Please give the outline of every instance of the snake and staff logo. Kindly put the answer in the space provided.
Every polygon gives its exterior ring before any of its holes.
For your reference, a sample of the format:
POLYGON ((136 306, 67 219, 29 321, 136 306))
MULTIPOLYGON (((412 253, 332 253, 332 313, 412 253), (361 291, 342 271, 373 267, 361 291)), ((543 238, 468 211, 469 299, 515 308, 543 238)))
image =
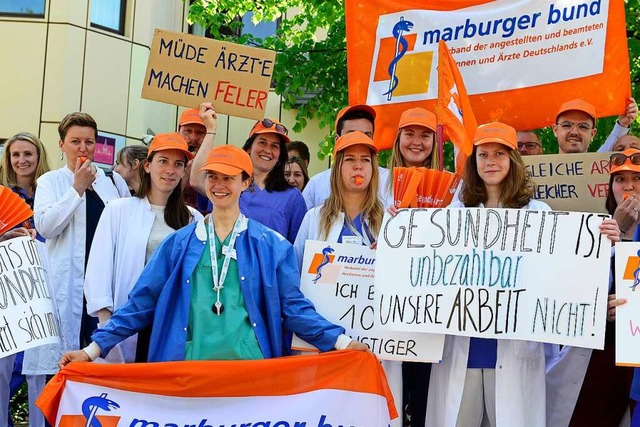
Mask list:
POLYGON ((640 282, 640 251, 638 251, 636 256, 632 256, 628 258, 623 278, 623 279, 628 280, 632 280, 633 284, 629 286, 635 292, 640 282))
POLYGON ((315 253, 309 268, 308 273, 316 275, 312 281, 314 284, 321 283, 332 283, 335 279, 335 277, 339 271, 339 269, 337 269, 334 275, 334 269, 329 268, 326 270, 331 270, 323 280, 323 269, 334 261, 335 257, 333 254, 335 250, 329 246, 322 249, 321 253, 315 253))
POLYGON ((379 83, 388 81, 388 85, 385 86, 386 90, 382 94, 388 102, 392 101, 393 97, 423 94, 428 92, 434 51, 420 52, 415 52, 417 33, 411 33, 415 24, 401 16, 391 30, 392 37, 382 37, 379 41, 378 55, 374 65, 373 82, 379 83))
POLYGON ((84 400, 82 406, 82 415, 62 415, 59 425, 61 427, 116 427, 121 417, 109 415, 98 415, 98 411, 111 411, 120 408, 119 404, 114 401, 107 398, 108 393, 103 393, 98 396, 93 396, 84 400))

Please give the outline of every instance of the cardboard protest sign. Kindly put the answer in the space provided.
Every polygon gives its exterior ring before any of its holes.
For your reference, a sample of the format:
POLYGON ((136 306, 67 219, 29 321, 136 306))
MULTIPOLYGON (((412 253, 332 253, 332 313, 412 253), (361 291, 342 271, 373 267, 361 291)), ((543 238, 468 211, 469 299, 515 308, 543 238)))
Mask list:
POLYGON ((177 33, 156 29, 153 40, 142 92, 143 98, 194 108, 204 101, 211 101, 217 112, 230 115, 255 119, 263 119, 275 60, 275 52, 187 34, 177 33))
POLYGON ((500 120, 522 130, 539 128, 552 124, 562 102, 579 97, 595 105, 599 117, 617 115, 624 111, 627 97, 631 94, 624 3, 605 0, 588 0, 565 2, 553 0, 526 1, 500 0, 495 1, 477 0, 409 0, 398 2, 383 0, 345 0, 350 105, 366 102, 377 110, 375 142, 382 148, 389 148, 394 138, 400 113, 408 108, 419 106, 435 111, 437 88, 438 42, 442 40, 446 42, 461 72, 478 123, 500 120))
POLYGON ((616 308, 616 365, 623 366, 640 366, 640 290, 638 286, 640 282, 640 242, 622 242, 615 245, 615 290, 616 298, 625 298, 627 303, 616 308))
POLYGON ((580 154, 557 154, 526 156, 522 156, 526 169, 534 184, 534 197, 550 205, 553 209, 583 212, 599 212, 606 213, 605 203, 608 192, 609 170, 609 153, 584 153, 580 154))
POLYGON ((48 273, 45 267, 47 263, 43 261, 40 250, 44 245, 27 237, 19 237, 0 243, 0 358, 31 348, 46 344, 59 342, 60 333, 51 297, 48 273))
POLYGON ((511 209, 418 209, 402 209, 395 218, 385 217, 378 240, 375 282, 375 305, 379 312, 380 329, 410 332, 426 332, 489 338, 517 339, 603 349, 609 266, 610 241, 599 234, 599 225, 607 215, 558 211, 511 209))
MULTIPOLYGON (((376 252, 363 245, 343 244, 307 240, 301 274, 301 291, 314 303, 316 310, 328 320, 345 328, 346 334, 368 345, 373 353, 381 359, 432 362, 439 362, 442 358, 444 335, 438 334, 422 334, 382 331, 378 329, 378 315, 374 300, 374 283, 376 252)), ((294 336, 293 347, 297 349, 313 349, 313 346, 294 336)))

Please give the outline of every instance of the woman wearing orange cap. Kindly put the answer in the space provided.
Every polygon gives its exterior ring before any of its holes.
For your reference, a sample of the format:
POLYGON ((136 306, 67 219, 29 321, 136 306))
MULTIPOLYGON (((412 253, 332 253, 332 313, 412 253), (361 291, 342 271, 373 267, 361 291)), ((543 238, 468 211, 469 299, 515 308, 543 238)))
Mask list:
MULTIPOLYGON (((632 391, 633 369, 628 367, 615 366, 615 307, 625 303, 626 299, 615 299, 615 283, 611 274, 604 345, 604 350, 596 350, 567 346, 563 347, 558 357, 550 363, 547 372, 548 393, 547 402, 550 425, 581 426, 585 425, 616 426, 621 425, 629 405, 629 391, 632 391)), ((638 199, 640 195, 640 150, 631 148, 619 153, 612 153, 610 160, 610 171, 609 190, 605 205, 608 212, 619 224, 623 240, 633 240, 640 219, 638 215, 638 199)))
MULTIPOLYGON (((492 426, 546 426, 545 397, 545 348, 543 343, 517 340, 472 338, 460 336, 447 336, 443 356, 443 363, 433 366, 428 396, 427 425, 442 426, 481 426, 484 417, 492 426)), ((468 158, 459 202, 454 202, 451 207, 515 208, 549 210, 549 205, 532 199, 533 190, 517 147, 517 137, 515 129, 503 123, 495 122, 479 126, 475 134, 473 154, 468 158)), ((619 232, 614 221, 608 220, 601 225, 601 232, 613 240, 618 239, 619 232)))
MULTIPOLYGON (((105 207, 94 237, 96 243, 92 247, 88 262, 84 288, 89 316, 98 317, 100 324, 105 324, 113 312, 127 301, 128 295, 143 269, 162 240, 172 232, 202 218, 199 212, 185 204, 180 183, 185 174, 186 165, 193 157, 184 138, 176 133, 156 134, 148 150, 148 155, 139 169, 140 188, 135 197, 116 200, 105 207)), ((135 362, 137 335, 124 341, 110 356, 113 361, 135 362)), ((145 360, 147 354, 140 354, 137 360, 145 360)), ((145 353, 143 344, 141 352, 145 353)))
POLYGON ((233 146, 227 145, 213 148, 201 169, 207 174, 205 183, 207 196, 213 205, 213 211, 206 218, 179 230, 165 239, 145 268, 133 289, 126 304, 115 312, 105 327, 94 332, 92 344, 83 350, 66 353, 60 361, 60 367, 72 361, 86 361, 108 353, 115 345, 153 322, 148 361, 254 359, 277 357, 284 354, 283 328, 294 332, 323 351, 339 348, 367 349, 365 345, 354 341, 343 334, 344 330, 321 317, 299 290, 299 274, 292 246, 279 235, 258 222, 247 218, 241 213, 239 203, 242 192, 249 187, 253 170, 252 161, 247 153, 233 146))
MULTIPOLYGON (((253 126, 243 148, 250 156, 254 170, 254 180, 247 191, 243 192, 240 201, 240 209, 244 215, 263 224, 279 233, 293 244, 306 210, 306 205, 300 191, 290 186, 284 176, 284 169, 288 158, 286 144, 290 142, 287 128, 276 120, 265 118, 253 126)), ((194 160, 191 173, 190 185, 205 195, 204 174, 198 171, 206 155, 213 147, 217 126, 217 117, 210 103, 203 103, 200 107, 200 114, 207 129, 207 133, 202 146, 194 160)))
MULTIPOLYGON (((405 110, 399 119, 397 135, 393 145, 385 196, 383 202, 387 206, 393 206, 394 167, 414 167, 437 168, 437 158, 433 150, 435 142, 437 124, 435 114, 423 108, 418 107, 405 110)), ((427 400, 427 389, 424 385, 429 383, 431 364, 415 362, 403 362, 403 409, 411 418, 411 423, 420 426, 424 425, 427 400)))

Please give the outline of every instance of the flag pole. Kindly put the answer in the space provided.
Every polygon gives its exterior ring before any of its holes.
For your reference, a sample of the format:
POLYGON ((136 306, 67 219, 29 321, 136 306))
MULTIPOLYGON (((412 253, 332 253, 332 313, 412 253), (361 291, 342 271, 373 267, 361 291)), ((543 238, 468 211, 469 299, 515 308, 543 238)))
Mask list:
POLYGON ((444 164, 443 135, 443 125, 438 123, 437 127, 436 142, 437 146, 438 160, 438 169, 441 171, 445 170, 444 169, 444 164))

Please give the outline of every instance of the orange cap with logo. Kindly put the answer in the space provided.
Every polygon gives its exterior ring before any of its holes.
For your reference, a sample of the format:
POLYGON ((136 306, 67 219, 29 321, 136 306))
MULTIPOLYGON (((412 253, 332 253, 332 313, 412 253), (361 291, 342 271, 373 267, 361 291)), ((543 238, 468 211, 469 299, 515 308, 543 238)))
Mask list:
POLYGON ((270 133, 278 135, 283 140, 285 144, 288 144, 290 141, 287 128, 278 121, 274 119, 265 118, 265 119, 258 121, 253 127, 250 132, 249 139, 255 135, 260 134, 266 134, 270 133))
POLYGON ((437 127, 437 122, 435 114, 423 108, 418 107, 405 110, 402 114, 398 125, 398 129, 400 129, 408 126, 415 125, 425 127, 435 132, 437 127))
POLYGON ((376 155, 379 151, 372 139, 365 134, 359 131, 353 131, 355 132, 350 132, 338 138, 335 143, 334 148, 334 156, 340 151, 352 146, 357 145, 364 145, 371 149, 376 155))
POLYGON ((253 174, 253 166, 249 154, 243 150, 232 145, 215 146, 209 153, 204 165, 199 171, 213 171, 232 176, 236 175, 244 171, 250 176, 253 174))
POLYGON ((193 159, 194 155, 190 152, 186 140, 182 136, 175 132, 171 133, 160 133, 154 136, 148 150, 148 157, 154 152, 173 149, 182 151, 189 160, 193 159))
POLYGON ((507 146, 513 150, 517 150, 517 134, 514 128, 506 124, 499 122, 492 122, 486 124, 480 125, 476 130, 474 137, 474 146, 476 146, 488 143, 498 143, 507 146))
POLYGON ((580 111, 586 113, 596 122, 596 112, 595 107, 591 104, 581 99, 577 98, 566 102, 562 104, 556 116, 556 122, 560 115, 568 111, 580 111))
POLYGON ((621 152, 616 153, 612 153, 610 159, 610 170, 609 174, 611 175, 615 173, 625 171, 640 172, 640 150, 635 148, 629 148, 621 152))
POLYGON ((338 123, 346 114, 357 111, 362 111, 370 115, 375 122, 376 112, 371 106, 364 104, 357 104, 352 106, 347 106, 341 109, 338 114, 336 118, 335 124, 335 128, 336 134, 338 129, 338 123))
POLYGON ((187 109, 182 112, 179 122, 179 126, 190 124, 197 124, 205 126, 204 121, 200 118, 198 109, 187 109))

